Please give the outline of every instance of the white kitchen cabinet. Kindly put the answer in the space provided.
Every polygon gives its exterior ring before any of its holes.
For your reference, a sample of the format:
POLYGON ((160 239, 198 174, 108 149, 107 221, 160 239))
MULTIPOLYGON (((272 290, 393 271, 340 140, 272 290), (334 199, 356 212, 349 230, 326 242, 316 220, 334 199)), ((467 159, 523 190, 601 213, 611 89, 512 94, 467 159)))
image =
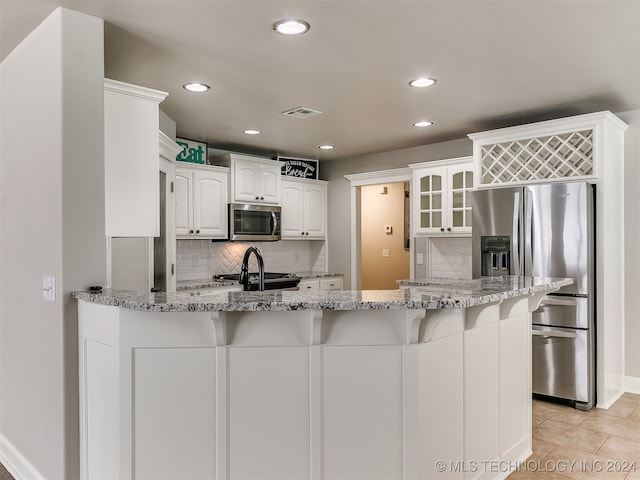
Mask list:
POLYGON ((231 198, 233 202, 248 203, 280 204, 281 198, 281 165, 278 161, 245 155, 230 153, 216 160, 219 164, 230 168, 230 182, 231 198))
POLYGON ((107 237, 150 237, 159 235, 159 137, 158 133, 159 117, 159 103, 166 97, 167 93, 112 80, 104 79, 105 176, 105 231, 107 237))
POLYGON ((327 291, 334 290, 339 290, 343 289, 343 276, 334 276, 332 277, 315 278, 305 279, 301 280, 299 284, 299 291, 323 290, 327 291))
POLYGON ((282 178, 282 239, 317 239, 322 240, 326 239, 327 209, 327 181, 307 180, 282 178))
POLYGON ((473 175, 473 160, 471 156, 455 159, 409 165, 413 171, 413 216, 414 234, 435 235, 464 235, 469 236, 471 231, 473 175))
POLYGON ((201 238, 222 239, 227 238, 228 214, 227 210, 228 196, 228 169, 223 167, 190 165, 176 168, 176 181, 175 185, 176 201, 176 236, 183 238, 201 238))

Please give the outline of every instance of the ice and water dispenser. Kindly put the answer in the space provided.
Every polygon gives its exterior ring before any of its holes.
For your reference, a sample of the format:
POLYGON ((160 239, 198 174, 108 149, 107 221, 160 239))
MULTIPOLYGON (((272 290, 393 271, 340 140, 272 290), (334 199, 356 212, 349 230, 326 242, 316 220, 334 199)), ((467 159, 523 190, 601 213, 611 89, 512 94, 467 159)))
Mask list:
POLYGON ((510 275, 511 245, 511 236, 481 236, 481 276, 495 276, 510 275))

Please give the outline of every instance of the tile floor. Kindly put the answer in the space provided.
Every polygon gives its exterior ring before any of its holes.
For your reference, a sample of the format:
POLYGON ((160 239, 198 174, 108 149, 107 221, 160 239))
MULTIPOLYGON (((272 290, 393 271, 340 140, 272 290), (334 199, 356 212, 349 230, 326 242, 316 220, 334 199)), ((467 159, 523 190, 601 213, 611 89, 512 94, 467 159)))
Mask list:
MULTIPOLYGON (((515 471, 509 476, 509 480, 554 480, 577 479, 607 480, 611 479, 630 480, 640 480, 640 395, 626 393, 609 410, 593 409, 587 412, 578 411, 570 407, 538 400, 533 400, 533 455, 521 466, 521 470, 515 471)), ((0 480, 13 480, 13 478, 0 463, 0 480)))
POLYGON ((594 408, 587 413, 565 406, 538 400, 533 400, 533 454, 523 465, 522 469, 511 474, 509 480, 603 479, 640 480, 640 395, 626 393, 608 410, 594 408))
POLYGON ((12 476, 11 475, 1 463, 0 465, 0 480, 14 480, 12 476))

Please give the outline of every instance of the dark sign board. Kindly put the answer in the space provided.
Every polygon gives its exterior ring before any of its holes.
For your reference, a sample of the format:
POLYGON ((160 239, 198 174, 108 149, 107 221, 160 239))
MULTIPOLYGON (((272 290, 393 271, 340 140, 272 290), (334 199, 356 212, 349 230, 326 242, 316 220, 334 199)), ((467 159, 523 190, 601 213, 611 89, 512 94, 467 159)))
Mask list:
POLYGON ((281 173, 284 176, 308 179, 318 179, 318 166, 319 162, 317 160, 313 160, 293 158, 278 157, 278 161, 282 162, 281 173))

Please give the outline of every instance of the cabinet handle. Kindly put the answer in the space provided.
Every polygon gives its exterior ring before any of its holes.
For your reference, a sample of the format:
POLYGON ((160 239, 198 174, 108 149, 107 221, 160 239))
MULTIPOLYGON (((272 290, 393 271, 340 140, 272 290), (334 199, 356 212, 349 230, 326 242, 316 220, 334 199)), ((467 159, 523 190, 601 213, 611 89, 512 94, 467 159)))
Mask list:
POLYGON ((200 232, 200 230, 196 230, 196 234, 199 234, 200 232))
POLYGON ((259 200, 260 199, 258 195, 257 197, 256 195, 255 200, 259 200))
POLYGON ((193 230, 189 230, 189 233, 192 234, 195 232, 193 230))
POLYGON ((440 232, 444 232, 445 230, 443 226, 440 230, 442 231, 440 232))
POLYGON ((448 232, 451 232, 451 228, 449 226, 447 229, 448 232))
POLYGON ((264 200, 264 197, 262 196, 261 195, 260 200, 264 200))

